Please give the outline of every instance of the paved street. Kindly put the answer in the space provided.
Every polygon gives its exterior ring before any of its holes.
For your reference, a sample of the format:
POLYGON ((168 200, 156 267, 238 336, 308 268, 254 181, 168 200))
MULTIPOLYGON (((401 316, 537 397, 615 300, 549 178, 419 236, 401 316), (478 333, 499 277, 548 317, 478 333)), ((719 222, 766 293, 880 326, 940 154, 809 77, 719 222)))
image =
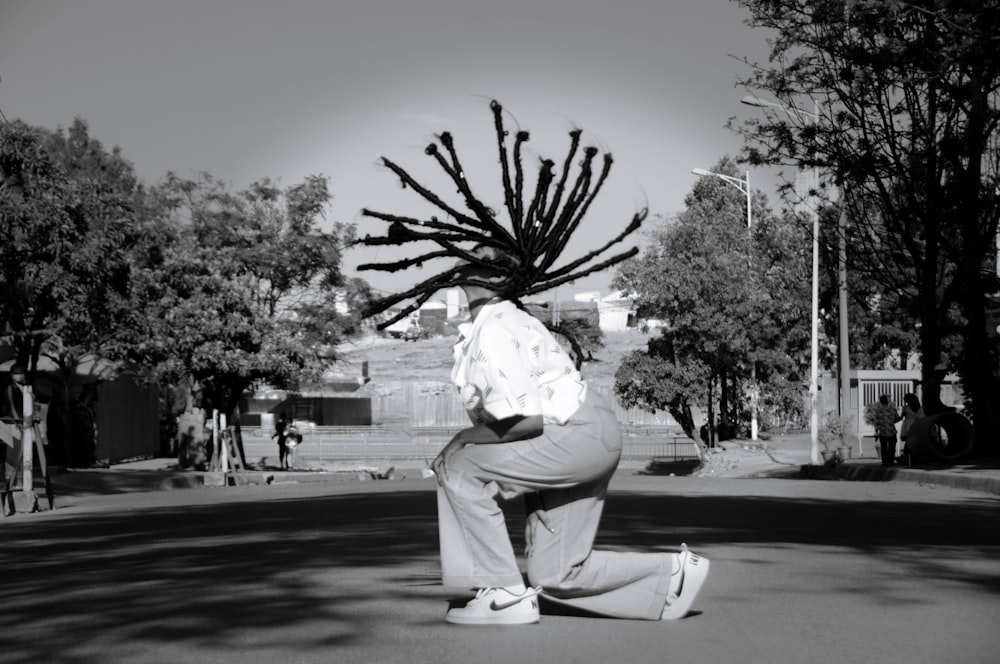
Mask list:
MULTIPOLYGON (((713 560, 713 573, 697 606, 701 614, 672 624, 547 615, 539 625, 516 628, 463 628, 442 621, 451 594, 439 587, 434 482, 424 479, 188 489, 65 498, 57 511, 11 517, 1 522, 3 583, 1 660, 4 664, 226 662, 706 662, 715 664, 797 662, 995 662, 1000 648, 995 616, 1000 590, 1000 501, 993 495, 902 483, 674 477, 642 475, 623 470, 613 483, 599 546, 667 550, 683 541, 713 560)), ((509 520, 519 543, 522 519, 513 505, 509 520)))

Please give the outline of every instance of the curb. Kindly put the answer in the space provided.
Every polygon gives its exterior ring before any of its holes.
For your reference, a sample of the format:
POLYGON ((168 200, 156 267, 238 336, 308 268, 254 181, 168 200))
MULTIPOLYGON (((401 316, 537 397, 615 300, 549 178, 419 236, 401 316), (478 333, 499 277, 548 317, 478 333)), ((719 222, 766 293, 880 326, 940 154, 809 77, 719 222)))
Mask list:
MULTIPOLYGON (((52 479, 55 509, 59 508, 62 499, 104 495, 138 493, 234 486, 272 486, 328 482, 361 482, 379 480, 402 480, 420 475, 418 471, 385 472, 381 473, 359 470, 276 472, 269 470, 254 470, 224 473, 220 471, 181 471, 163 470, 113 471, 103 469, 63 471, 52 479)), ((13 490, 3 495, 2 517, 18 514, 30 514, 51 511, 45 494, 38 489, 45 485, 40 479, 32 491, 13 490)))
POLYGON ((109 493, 155 491, 209 487, 244 486, 259 486, 323 482, 361 481, 380 478, 367 471, 309 471, 295 472, 264 470, 251 470, 234 472, 210 471, 166 471, 112 471, 88 476, 88 471, 77 471, 67 476, 60 476, 59 487, 66 493, 80 492, 89 493, 109 493))
POLYGON ((914 483, 927 486, 940 486, 991 494, 1000 495, 1000 478, 987 476, 959 468, 947 471, 937 470, 925 470, 910 468, 884 467, 880 465, 861 466, 855 465, 821 466, 807 464, 800 467, 799 479, 806 479, 845 481, 866 481, 879 482, 898 481, 914 483))

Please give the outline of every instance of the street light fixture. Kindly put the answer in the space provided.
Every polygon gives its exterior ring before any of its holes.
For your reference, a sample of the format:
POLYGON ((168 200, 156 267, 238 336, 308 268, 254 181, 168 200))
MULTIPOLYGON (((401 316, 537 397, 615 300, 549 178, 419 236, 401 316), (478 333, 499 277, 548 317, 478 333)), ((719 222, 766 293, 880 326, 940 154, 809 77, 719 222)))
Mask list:
MULTIPOLYGON (((694 168, 691 173, 700 176, 716 177, 736 187, 746 195, 747 226, 749 230, 752 226, 752 197, 750 185, 750 174, 748 169, 745 179, 735 177, 699 168, 694 168)), ((752 361, 751 372, 752 393, 751 398, 751 440, 758 441, 758 388, 756 378, 756 363, 752 361)))
MULTIPOLYGON (((810 434, 812 463, 819 465, 818 425, 818 328, 819 314, 818 310, 819 288, 819 215, 814 206, 813 212, 812 271, 811 335, 810 407, 810 434)), ((773 107, 799 119, 808 118, 811 123, 817 123, 819 116, 817 103, 815 113, 811 113, 775 102, 764 100, 749 93, 741 99, 741 103, 757 107, 773 107)), ((814 184, 818 184, 818 169, 814 167, 814 184)))
POLYGON ((736 187, 746 196, 747 208, 747 226, 749 229, 752 225, 752 210, 751 212, 752 201, 750 185, 750 178, 749 169, 746 173, 745 179, 742 179, 727 175, 699 168, 694 168, 691 173, 700 176, 710 176, 719 178, 736 187))

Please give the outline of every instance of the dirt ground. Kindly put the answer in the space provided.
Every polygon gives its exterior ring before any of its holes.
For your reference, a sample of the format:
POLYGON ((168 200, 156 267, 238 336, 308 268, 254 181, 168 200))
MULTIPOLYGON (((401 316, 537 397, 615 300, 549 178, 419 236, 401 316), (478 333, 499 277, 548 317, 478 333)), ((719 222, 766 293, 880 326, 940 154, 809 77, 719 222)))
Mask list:
POLYGON ((691 475, 698 477, 735 478, 750 478, 773 477, 785 474, 797 474, 800 467, 810 462, 811 453, 809 435, 805 433, 784 435, 757 441, 743 440, 724 441, 708 451, 701 464, 691 475))

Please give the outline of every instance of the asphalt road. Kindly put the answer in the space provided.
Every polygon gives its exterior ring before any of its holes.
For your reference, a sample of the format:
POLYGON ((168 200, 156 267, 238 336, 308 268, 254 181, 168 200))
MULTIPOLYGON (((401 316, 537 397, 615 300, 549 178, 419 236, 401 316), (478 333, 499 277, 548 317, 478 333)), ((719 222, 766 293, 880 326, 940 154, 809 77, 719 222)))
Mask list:
MULTIPOLYGON (((116 664, 329 662, 542 663, 584 662, 813 663, 994 663, 1000 658, 996 611, 1000 594, 1000 501, 995 496, 916 484, 643 476, 624 471, 614 480, 598 545, 605 548, 670 550, 683 541, 713 561, 713 573, 696 607, 701 613, 675 623, 660 623, 545 614, 540 625, 503 628, 461 627, 444 624, 443 616, 452 595, 439 586, 434 481, 421 480, 321 483, 194 489, 67 498, 58 510, 1 521, 0 663, 9 664, 116 664)), ((512 504, 508 519, 520 549, 523 519, 512 504)))

